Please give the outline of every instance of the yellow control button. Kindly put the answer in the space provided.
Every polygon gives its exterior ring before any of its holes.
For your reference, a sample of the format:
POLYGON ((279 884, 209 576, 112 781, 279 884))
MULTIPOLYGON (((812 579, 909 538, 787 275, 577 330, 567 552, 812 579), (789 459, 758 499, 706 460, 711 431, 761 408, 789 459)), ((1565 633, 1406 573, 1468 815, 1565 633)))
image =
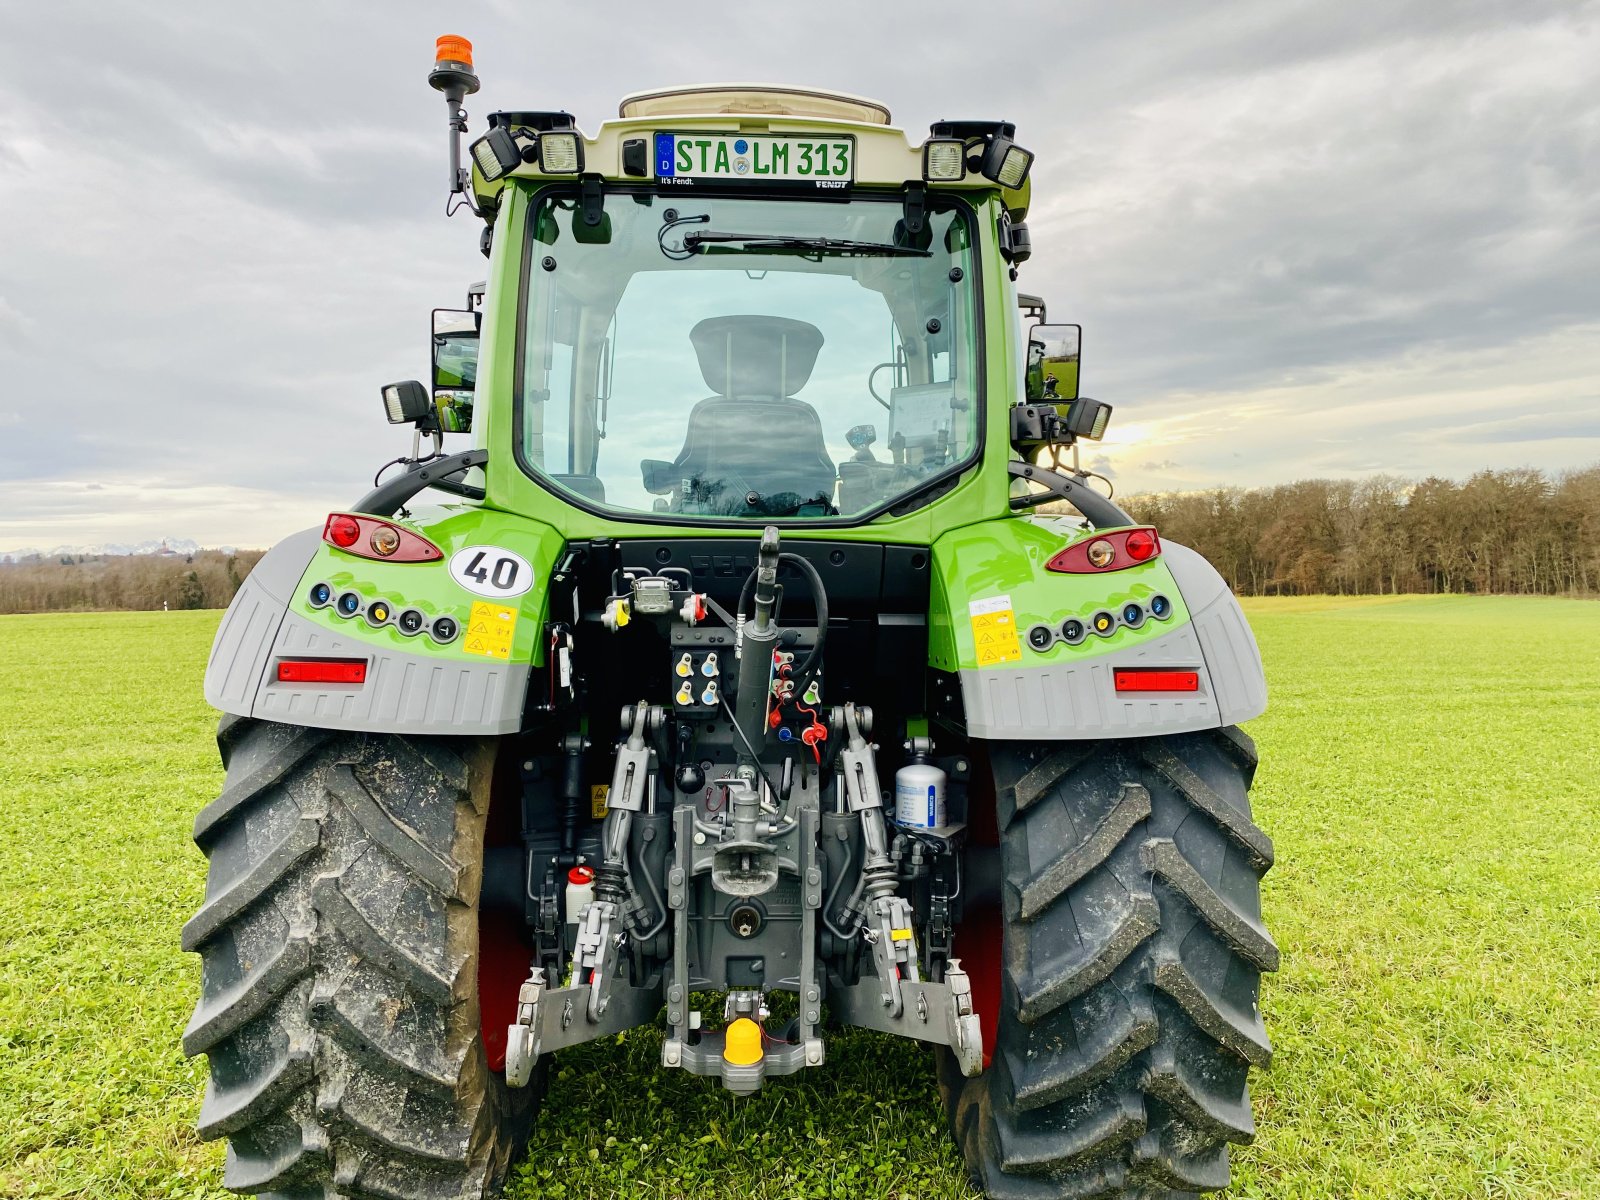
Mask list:
POLYGON ((746 1017, 739 1017, 730 1024, 725 1033, 724 1059, 732 1065, 747 1066, 761 1061, 764 1056, 762 1041, 763 1034, 760 1025, 746 1017))

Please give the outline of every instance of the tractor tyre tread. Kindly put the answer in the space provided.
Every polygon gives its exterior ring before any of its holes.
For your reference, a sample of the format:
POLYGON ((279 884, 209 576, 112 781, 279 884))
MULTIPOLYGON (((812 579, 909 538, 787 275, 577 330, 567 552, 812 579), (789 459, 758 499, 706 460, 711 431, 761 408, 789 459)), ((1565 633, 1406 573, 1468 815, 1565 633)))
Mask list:
POLYGON ((232 1190, 288 1200, 479 1200, 497 1186, 528 1126, 543 1077, 519 1092, 488 1068, 480 1033, 477 988, 477 906, 492 749, 490 743, 308 729, 243 718, 224 718, 217 735, 227 775, 222 794, 197 817, 194 836, 210 862, 206 898, 182 939, 202 960, 201 996, 183 1040, 186 1053, 209 1055, 210 1077, 198 1122, 202 1137, 229 1139, 223 1183, 232 1190))
POLYGON ((1278 949, 1260 919, 1259 880, 1272 863, 1272 842, 1252 821, 1247 794, 1257 765, 1254 744, 1233 728, 1186 735, 1065 745, 989 743, 1001 840, 1003 945, 999 1017, 990 1066, 977 1078, 963 1079, 946 1053, 939 1076, 953 1130, 976 1183, 997 1200, 1176 1200, 1227 1186, 1229 1147, 1254 1137, 1246 1075, 1271 1057, 1257 1002, 1260 972, 1278 968, 1278 949))

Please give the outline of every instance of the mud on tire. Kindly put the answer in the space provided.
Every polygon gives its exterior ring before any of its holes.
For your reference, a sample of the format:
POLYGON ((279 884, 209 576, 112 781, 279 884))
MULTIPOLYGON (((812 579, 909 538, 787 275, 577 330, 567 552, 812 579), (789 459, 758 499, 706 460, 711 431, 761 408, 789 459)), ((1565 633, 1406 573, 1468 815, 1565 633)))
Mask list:
POLYGON ((1279 952, 1260 921, 1259 880, 1272 862, 1272 842, 1252 823, 1247 793, 1257 762, 1252 741, 1237 728, 1206 733, 1102 743, 990 744, 1004 876, 1001 1000, 992 1061, 981 1077, 963 1080, 946 1054, 940 1081, 956 1136, 976 1181, 996 1198, 1176 1198, 1227 1186, 1229 1146, 1254 1136, 1246 1079, 1250 1066, 1265 1066, 1271 1053, 1257 1005, 1260 972, 1276 970, 1279 952))
POLYGON ((393 1200, 475 1200, 496 1188, 525 1133, 539 1086, 513 1092, 487 1066, 480 1030, 477 984, 478 898, 493 747, 485 742, 342 733, 226 717, 217 735, 227 773, 223 793, 197 817, 194 837, 210 861, 205 903, 183 930, 183 946, 202 956, 202 996, 182 1040, 188 1055, 208 1054, 211 1074, 198 1123, 203 1137, 229 1139, 224 1183, 232 1190, 295 1200, 383 1197, 393 1200))

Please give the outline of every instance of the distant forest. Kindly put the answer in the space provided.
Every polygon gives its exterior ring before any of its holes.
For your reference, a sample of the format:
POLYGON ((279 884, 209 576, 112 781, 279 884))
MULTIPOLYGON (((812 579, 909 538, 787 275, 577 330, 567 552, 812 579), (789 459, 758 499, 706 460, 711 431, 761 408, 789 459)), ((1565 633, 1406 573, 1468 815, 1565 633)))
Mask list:
MULTIPOLYGON (((1531 469, 1484 470, 1463 482, 1375 477, 1360 481, 1310 480, 1267 488, 1138 495, 1119 500, 1130 515, 1206 556, 1240 594, 1500 593, 1593 595, 1600 592, 1600 466, 1553 477, 1531 469)), ((202 551, 192 555, 38 558, 0 565, 0 613, 59 611, 223 608, 227 605, 263 551, 202 551)))
POLYGON ((0 563, 0 614, 84 610, 161 610, 164 604, 170 609, 225 608, 264 551, 202 551, 192 555, 160 554, 78 557, 32 557, 13 563, 0 563))
POLYGON ((1127 512, 1157 528, 1161 536, 1194 548, 1210 560, 1239 593, 1253 595, 1433 593, 1592 594, 1600 591, 1600 465, 1553 477, 1532 469, 1485 470, 1460 483, 1434 477, 1416 481, 1380 476, 1360 481, 1310 480, 1273 487, 1134 496, 1120 501, 1127 512))

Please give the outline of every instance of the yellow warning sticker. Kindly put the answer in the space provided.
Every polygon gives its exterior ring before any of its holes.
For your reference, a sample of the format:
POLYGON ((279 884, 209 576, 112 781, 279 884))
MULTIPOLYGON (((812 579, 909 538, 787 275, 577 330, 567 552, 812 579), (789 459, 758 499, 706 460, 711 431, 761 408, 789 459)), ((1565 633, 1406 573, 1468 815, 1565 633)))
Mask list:
POLYGON ((518 613, 517 609, 485 602, 474 602, 471 607, 462 647, 466 653, 503 660, 509 660, 518 613))
POLYGON ((608 784, 591 785, 591 815, 593 819, 605 819, 608 809, 609 785, 608 784))
POLYGON ((1023 660, 1015 616, 1008 594, 971 601, 968 606, 975 648, 977 666, 984 667, 1023 660))

